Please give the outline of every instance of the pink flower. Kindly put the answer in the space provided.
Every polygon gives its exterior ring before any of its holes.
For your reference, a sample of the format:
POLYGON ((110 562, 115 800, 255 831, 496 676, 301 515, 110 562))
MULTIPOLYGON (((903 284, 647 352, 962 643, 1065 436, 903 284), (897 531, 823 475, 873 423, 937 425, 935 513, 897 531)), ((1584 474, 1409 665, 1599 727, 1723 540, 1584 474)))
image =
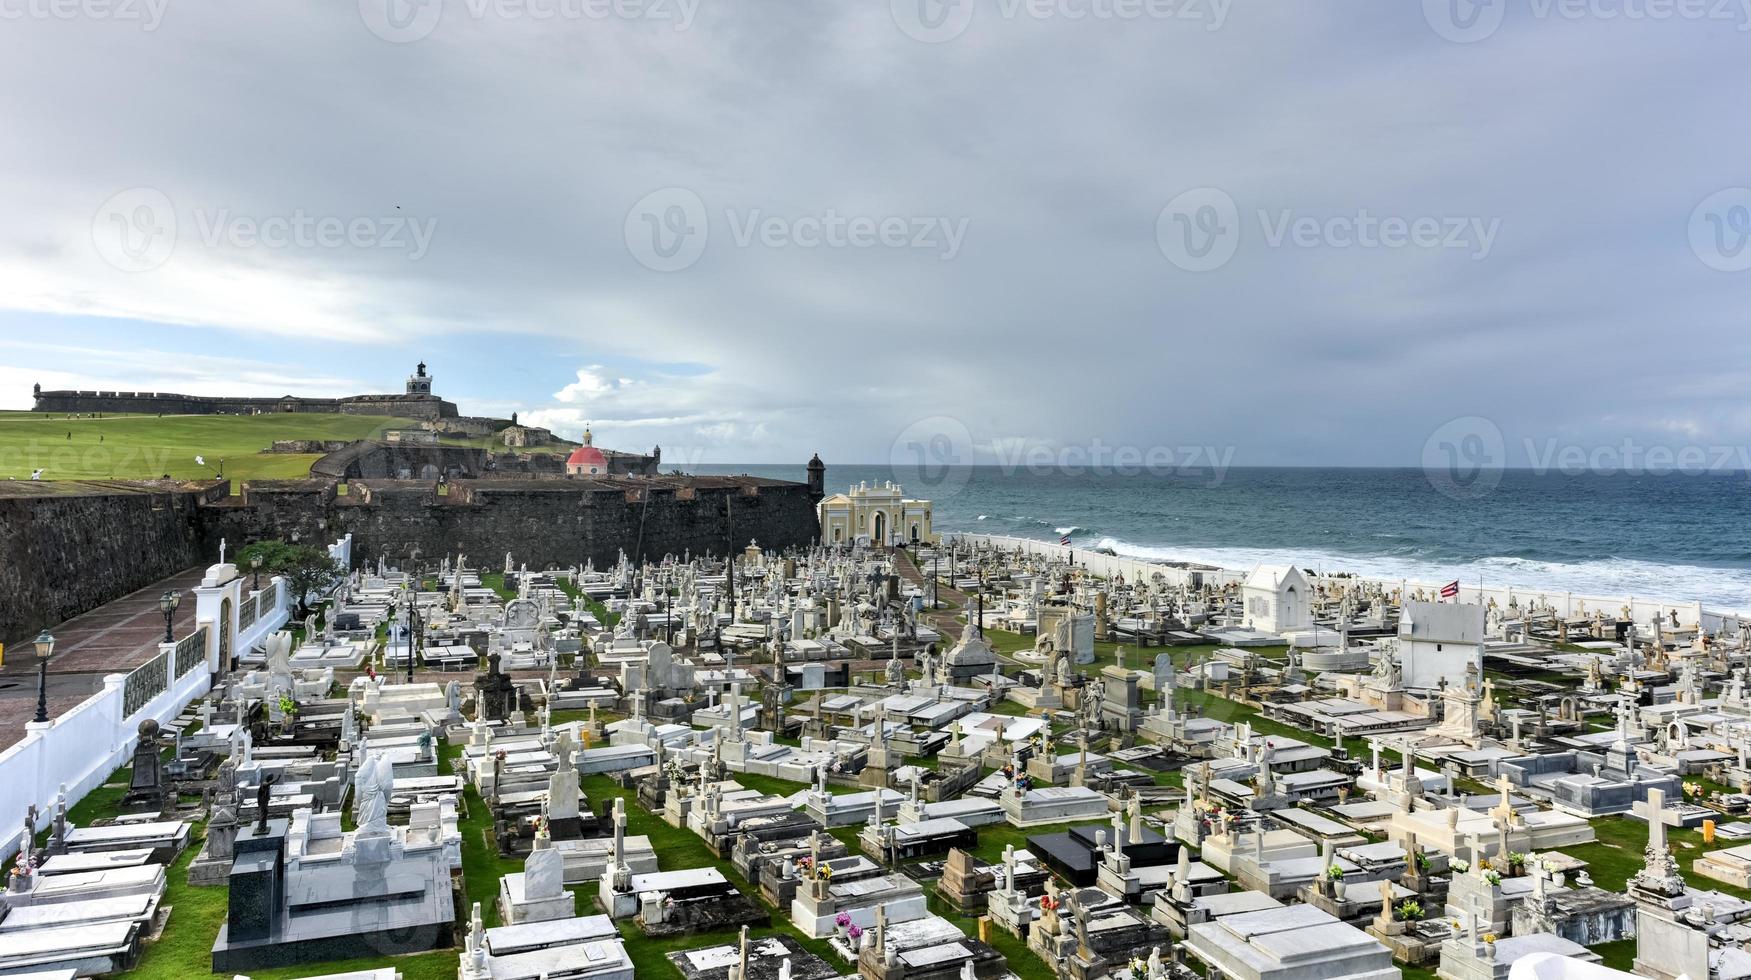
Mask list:
POLYGON ((860 938, 864 931, 860 926, 854 925, 849 926, 848 934, 849 938, 855 940, 860 938))
POLYGON ((849 926, 851 923, 851 918, 849 914, 845 912, 840 912, 835 919, 837 925, 842 928, 849 926))

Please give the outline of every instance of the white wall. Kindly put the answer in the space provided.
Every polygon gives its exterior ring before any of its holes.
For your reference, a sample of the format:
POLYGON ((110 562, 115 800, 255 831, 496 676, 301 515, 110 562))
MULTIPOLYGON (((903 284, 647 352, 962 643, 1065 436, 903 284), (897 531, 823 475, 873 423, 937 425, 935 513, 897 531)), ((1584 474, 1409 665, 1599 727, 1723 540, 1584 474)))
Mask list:
MULTIPOLYGON (((1575 617, 1601 608, 1615 617, 1623 606, 1631 606, 1632 616, 1645 636, 1651 636, 1651 625, 1654 615, 1667 615, 1676 608, 1681 626, 1694 627, 1699 621, 1712 632, 1737 631, 1741 618, 1735 613, 1703 609, 1700 602, 1652 597, 1604 597, 1509 585, 1480 586, 1461 582, 1459 601, 1486 604, 1493 597, 1499 608, 1506 610, 1511 599, 1517 599, 1521 609, 1535 603, 1550 603, 1562 616, 1575 617)), ((1112 578, 1122 571, 1127 580, 1159 573, 1172 585, 1189 583, 1192 571, 1130 558, 1111 556, 1030 539, 980 534, 955 534, 948 537, 964 543, 1050 556, 1063 561, 1074 551, 1077 564, 1101 576, 1112 578)), ((1403 588, 1407 596, 1419 588, 1433 596, 1445 582, 1437 583, 1399 580, 1317 577, 1313 583, 1331 588, 1359 581, 1375 583, 1389 590, 1403 588)), ((1224 584, 1243 581, 1250 570, 1220 569, 1201 573, 1206 583, 1224 584)))
MULTIPOLYGON (((177 644, 160 644, 158 656, 137 670, 146 669, 161 660, 166 664, 167 687, 130 714, 124 712, 124 692, 130 674, 106 674, 102 689, 61 715, 43 724, 27 723, 25 737, 0 753, 0 828, 4 828, 4 855, 17 853, 28 808, 33 802, 39 807, 39 830, 51 824, 57 788, 65 784, 69 808, 105 781, 115 769, 131 760, 141 722, 150 717, 162 724, 178 716, 187 705, 207 692, 218 666, 218 624, 202 619, 197 629, 206 629, 204 656, 180 677, 173 677, 177 644)), ((212 588, 232 595, 231 622, 235 650, 246 649, 286 623, 290 614, 287 587, 276 577, 261 590, 269 596, 266 611, 247 630, 236 629, 240 601, 256 601, 256 593, 243 590, 243 579, 234 579, 212 588)), ((197 587, 197 617, 204 604, 201 594, 208 586, 197 587)))

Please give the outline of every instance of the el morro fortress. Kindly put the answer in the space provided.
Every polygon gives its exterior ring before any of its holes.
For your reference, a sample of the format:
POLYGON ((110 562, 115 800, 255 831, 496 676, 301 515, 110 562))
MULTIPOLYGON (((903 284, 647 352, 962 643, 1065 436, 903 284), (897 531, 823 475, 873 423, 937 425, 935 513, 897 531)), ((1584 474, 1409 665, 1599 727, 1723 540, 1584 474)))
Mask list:
POLYGON ((426 421, 458 417, 458 406, 432 393, 432 380, 422 362, 408 379, 403 394, 365 394, 336 398, 317 398, 288 395, 276 397, 220 396, 196 396, 172 393, 129 391, 42 390, 40 385, 33 386, 33 411, 72 414, 117 413, 181 415, 313 413, 391 416, 426 421))
MULTIPOLYGON (((362 441, 324 457, 306 479, 245 481, 234 490, 230 481, 0 481, 0 596, 0 642, 12 642, 187 569, 211 563, 223 539, 232 551, 256 540, 327 543, 351 534, 354 561, 375 562, 379 556, 404 567, 433 566, 460 553, 480 562, 510 550, 533 567, 612 564, 622 551, 636 559, 738 552, 753 542, 770 551, 804 547, 820 538, 816 504, 824 497, 824 467, 817 457, 803 467, 806 483, 742 476, 658 475, 658 457, 593 450, 588 438, 569 458, 538 453, 494 455, 481 450, 362 441)), ((183 396, 37 391, 37 410, 59 412, 138 412, 143 403, 178 412, 198 403, 201 413, 341 411, 409 417, 454 417, 455 406, 430 394, 423 363, 404 396, 359 396, 353 399, 188 399, 183 396)))

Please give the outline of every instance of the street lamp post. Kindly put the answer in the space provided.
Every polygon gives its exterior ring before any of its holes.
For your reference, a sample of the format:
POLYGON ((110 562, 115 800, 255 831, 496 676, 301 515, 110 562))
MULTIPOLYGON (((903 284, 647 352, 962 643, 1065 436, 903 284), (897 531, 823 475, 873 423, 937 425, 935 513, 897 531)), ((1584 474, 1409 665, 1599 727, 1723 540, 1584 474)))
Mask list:
POLYGON ((263 562, 261 555, 257 554, 251 557, 250 564, 254 575, 253 586, 253 591, 260 592, 260 572, 263 562))
POLYGON ((408 624, 406 660, 406 674, 407 682, 411 685, 414 681, 414 660, 417 642, 423 631, 423 625, 417 612, 417 591, 410 591, 408 599, 408 624))
POLYGON ((55 641, 53 636, 45 629, 36 639, 34 644, 39 666, 39 693, 37 709, 34 721, 40 724, 50 721, 47 710, 46 691, 47 664, 52 653, 55 641))
POLYGON ((159 607, 165 618, 165 628, 164 643, 174 643, 173 629, 175 612, 180 604, 180 591, 165 591, 161 596, 159 602, 159 607))

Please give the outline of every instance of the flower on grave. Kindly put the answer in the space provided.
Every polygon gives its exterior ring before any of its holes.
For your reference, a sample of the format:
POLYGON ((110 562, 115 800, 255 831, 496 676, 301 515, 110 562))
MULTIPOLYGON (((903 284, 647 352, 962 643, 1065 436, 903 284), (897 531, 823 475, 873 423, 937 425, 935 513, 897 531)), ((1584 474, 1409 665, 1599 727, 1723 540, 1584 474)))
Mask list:
POLYGON ((1487 944, 1494 945, 1497 940, 1497 935, 1493 933, 1487 933, 1482 936, 1484 942, 1487 944))
POLYGON ((846 912, 841 912, 836 915, 835 920, 836 925, 841 928, 846 928, 850 926, 851 922, 851 916, 846 912))
POLYGON ((1461 874, 1468 872, 1470 868, 1469 862, 1462 860, 1455 859, 1450 861, 1450 868, 1453 872, 1461 874))
POLYGON ((847 933, 848 938, 854 941, 860 939, 864 931, 860 926, 854 924, 849 926, 847 933))
POLYGON ((1417 921, 1423 918, 1425 911, 1420 902, 1413 900, 1406 900, 1397 906, 1396 911, 1399 918, 1408 921, 1417 921))
POLYGON ((1331 880, 1336 881, 1340 881, 1344 877, 1345 871, 1340 865, 1332 864, 1326 871, 1326 877, 1331 880))
POLYGON ((1040 906, 1042 910, 1047 911, 1053 910, 1057 904, 1056 900, 1050 895, 1042 895, 1040 898, 1040 906))
POLYGON ((1492 868, 1483 872, 1483 878, 1489 885, 1494 886, 1499 885, 1501 881, 1501 874, 1492 868))

